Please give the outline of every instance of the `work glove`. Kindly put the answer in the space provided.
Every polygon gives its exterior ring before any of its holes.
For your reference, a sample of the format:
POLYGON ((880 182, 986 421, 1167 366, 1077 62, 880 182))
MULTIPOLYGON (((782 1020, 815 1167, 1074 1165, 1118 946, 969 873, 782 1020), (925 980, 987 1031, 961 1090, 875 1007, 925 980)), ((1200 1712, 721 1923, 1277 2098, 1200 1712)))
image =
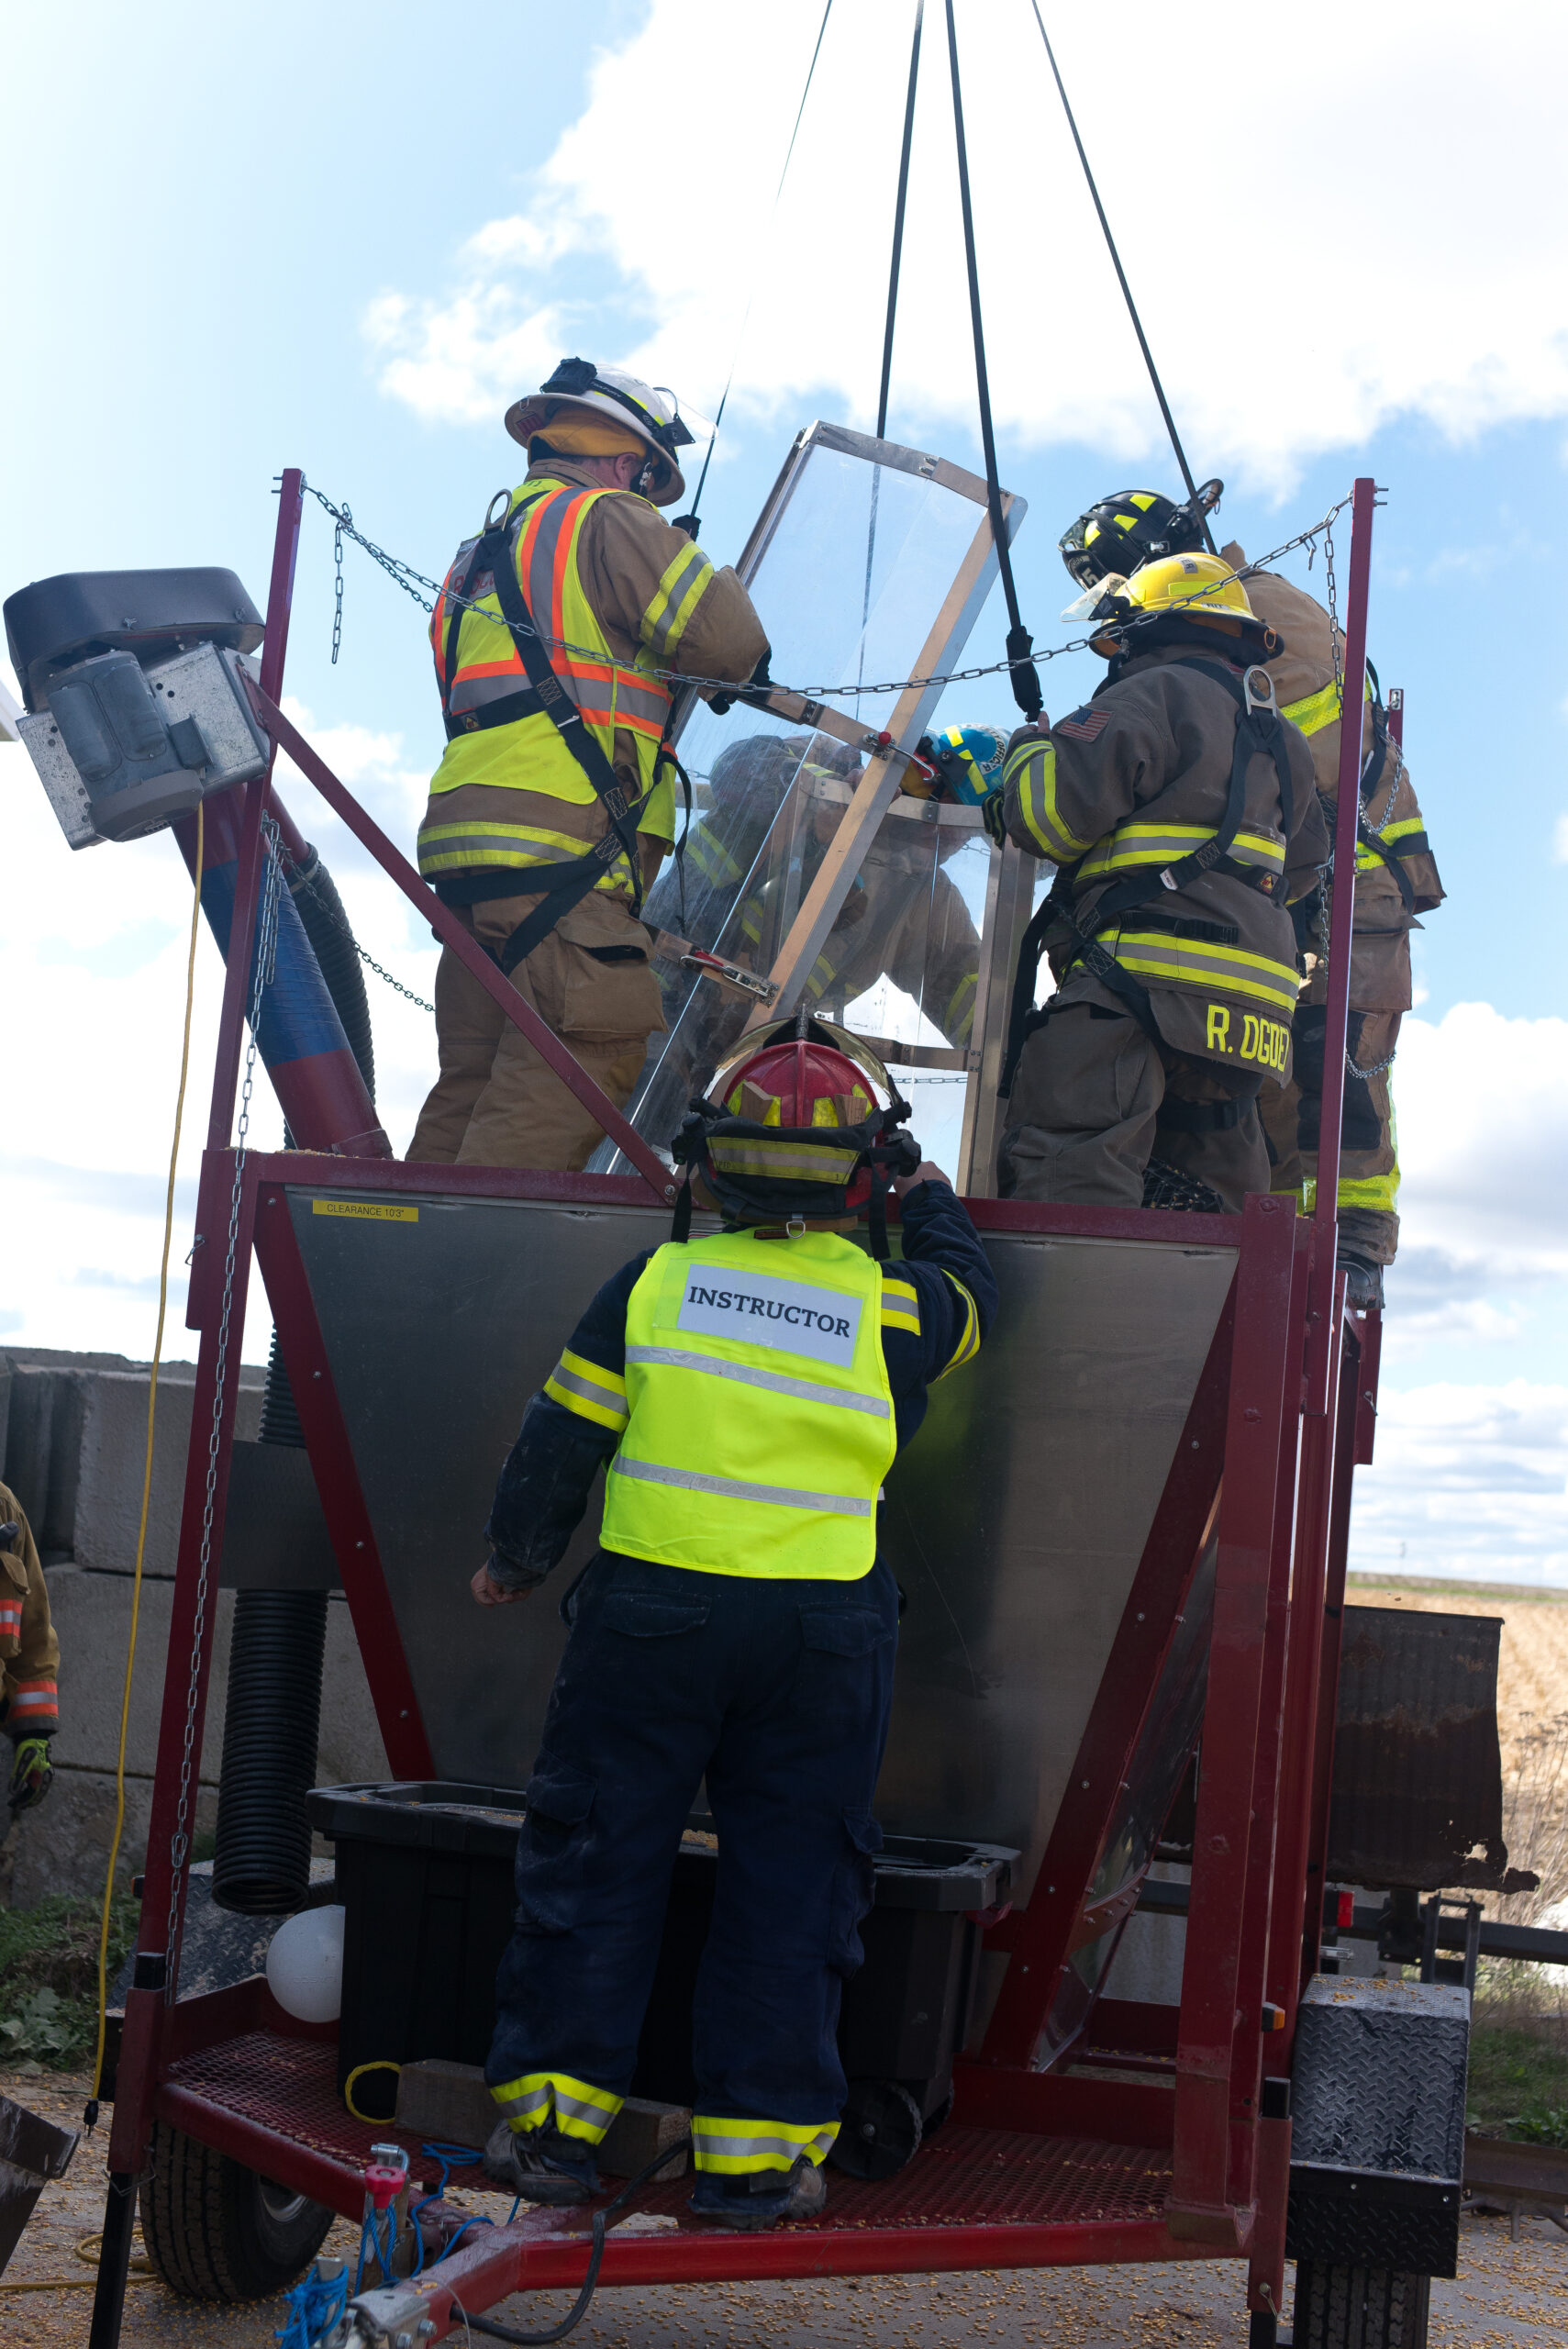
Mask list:
POLYGON ((8 1803, 13 1817, 38 1806, 48 1793, 53 1776, 49 1739, 39 1734, 17 1740, 8 1789, 8 1803))
POLYGON ((769 670, 772 648, 766 646, 750 678, 744 685, 710 696, 708 706, 715 715, 722 716, 728 714, 737 699, 753 699, 767 693, 772 684, 769 670))
POLYGON ((1007 837, 1005 819, 1004 793, 1000 786, 988 791, 981 804, 981 812, 985 830, 998 848, 1005 846, 1007 837))

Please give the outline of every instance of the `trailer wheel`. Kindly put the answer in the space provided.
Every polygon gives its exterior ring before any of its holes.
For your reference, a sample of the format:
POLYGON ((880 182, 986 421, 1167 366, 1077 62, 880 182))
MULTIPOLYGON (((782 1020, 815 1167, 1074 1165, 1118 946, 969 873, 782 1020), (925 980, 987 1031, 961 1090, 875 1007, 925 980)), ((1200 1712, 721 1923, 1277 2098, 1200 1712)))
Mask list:
POLYGON ((198 2299, 236 2302, 264 2297, 290 2286, 309 2266, 334 2221, 330 2208, 284 2188, 161 2121, 153 2124, 150 2172, 139 2195, 143 2236, 151 2264, 162 2281, 177 2295, 198 2299))
POLYGON ((1302 2261, 1296 2266, 1294 2336, 1295 2349, 1427 2349, 1430 2277, 1408 2272, 1302 2261))
POLYGON ((838 2135, 828 2157, 837 2167, 860 2179, 878 2180, 892 2176, 910 2160, 922 2140, 922 2118, 918 2105, 906 2090, 893 2082, 862 2079, 851 2082, 838 2135))

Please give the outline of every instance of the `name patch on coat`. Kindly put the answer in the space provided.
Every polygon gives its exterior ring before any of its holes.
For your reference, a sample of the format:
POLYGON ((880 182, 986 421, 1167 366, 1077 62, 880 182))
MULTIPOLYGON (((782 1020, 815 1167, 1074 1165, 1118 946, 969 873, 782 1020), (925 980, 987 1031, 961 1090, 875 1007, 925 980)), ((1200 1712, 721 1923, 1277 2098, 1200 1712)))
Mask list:
POLYGON ((763 1275, 695 1266, 689 1270, 675 1324, 684 1330, 736 1339, 848 1367, 852 1362, 863 1300, 818 1287, 763 1275))

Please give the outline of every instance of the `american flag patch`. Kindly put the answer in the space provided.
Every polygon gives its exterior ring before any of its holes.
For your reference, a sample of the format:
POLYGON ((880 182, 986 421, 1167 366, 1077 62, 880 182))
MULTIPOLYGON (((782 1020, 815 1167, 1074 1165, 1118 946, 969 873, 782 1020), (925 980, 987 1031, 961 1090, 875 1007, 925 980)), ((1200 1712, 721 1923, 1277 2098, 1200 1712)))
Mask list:
POLYGON ((1104 709, 1095 709, 1086 707, 1058 721, 1051 731, 1072 739, 1092 741, 1102 732, 1110 721, 1110 711, 1104 709))

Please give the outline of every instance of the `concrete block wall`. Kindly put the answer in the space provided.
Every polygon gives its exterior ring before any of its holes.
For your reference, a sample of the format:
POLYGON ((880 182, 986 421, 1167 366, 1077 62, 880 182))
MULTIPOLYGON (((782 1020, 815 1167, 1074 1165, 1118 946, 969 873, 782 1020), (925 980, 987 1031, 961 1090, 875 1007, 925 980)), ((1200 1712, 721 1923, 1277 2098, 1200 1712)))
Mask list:
MULTIPOLYGON (((61 1728, 53 1744, 56 1779, 47 1802, 13 1823, 0 1844, 0 1905, 28 1908, 52 1892, 99 1892, 111 1842, 116 1805, 115 1773, 144 1462, 149 1367, 118 1356, 13 1348, 0 1353, 0 1475, 26 1508, 42 1554, 60 1648, 61 1728)), ((167 1658, 178 1530, 194 1400, 194 1363, 166 1363, 160 1371, 150 1508, 127 1751, 126 1822, 120 1869, 127 1880, 142 1868, 167 1658)), ((317 1779, 327 1784, 388 1776, 387 1763, 345 1600, 330 1598, 317 1779)), ((214 1652, 200 1762, 195 1828, 197 1841, 215 1831, 234 1593, 216 1593, 214 1652)), ((264 1373, 242 1367, 237 1417, 238 1441, 256 1440, 264 1373)))

